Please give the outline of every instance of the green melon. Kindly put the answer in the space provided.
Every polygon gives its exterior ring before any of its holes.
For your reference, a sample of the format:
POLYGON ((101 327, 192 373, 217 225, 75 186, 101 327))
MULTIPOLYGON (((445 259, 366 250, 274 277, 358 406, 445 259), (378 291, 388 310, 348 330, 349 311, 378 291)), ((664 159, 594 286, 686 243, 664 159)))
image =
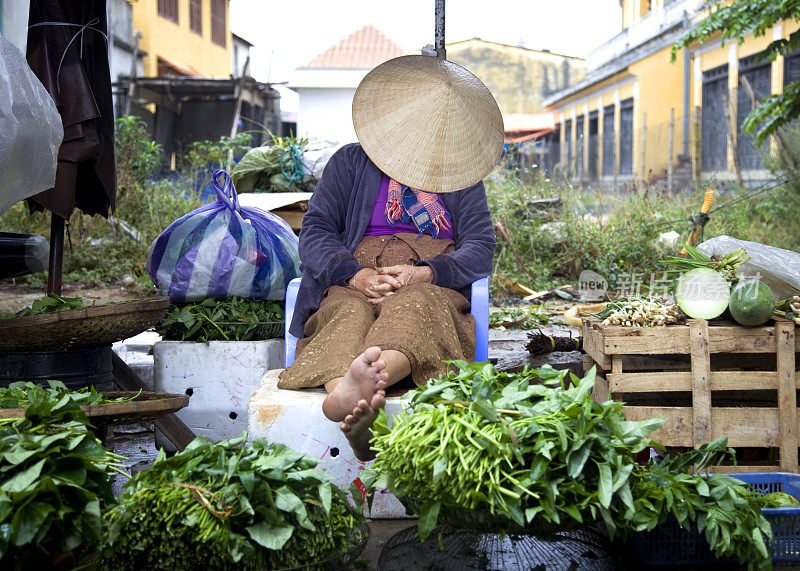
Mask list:
POLYGON ((761 326, 769 320, 775 308, 774 297, 772 292, 768 285, 759 280, 747 279, 741 281, 732 289, 729 304, 729 309, 732 316, 739 324, 746 326, 761 326))

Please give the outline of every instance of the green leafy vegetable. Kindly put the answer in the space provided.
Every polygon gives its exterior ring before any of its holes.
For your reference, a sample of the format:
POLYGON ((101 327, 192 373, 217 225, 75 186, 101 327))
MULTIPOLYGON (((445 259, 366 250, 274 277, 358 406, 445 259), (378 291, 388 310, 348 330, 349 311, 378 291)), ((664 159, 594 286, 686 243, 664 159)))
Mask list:
POLYGON ((496 327, 502 329, 509 327, 516 327, 525 330, 535 329, 538 325, 549 323, 550 319, 546 312, 544 304, 527 307, 507 307, 489 314, 489 322, 491 327, 496 327))
POLYGON ((199 436, 182 452, 168 459, 161 453, 152 468, 133 477, 116 506, 106 514, 107 531, 104 537, 103 568, 124 570, 269 569, 299 566, 329 558, 345 551, 361 539, 361 516, 350 509, 344 492, 335 486, 326 474, 314 468, 318 461, 279 444, 268 444, 263 438, 245 445, 244 437, 214 444, 199 436))
POLYGON ((107 403, 128 401, 132 398, 124 398, 109 399, 96 391, 93 387, 74 390, 69 389, 60 381, 50 379, 48 387, 29 382, 15 382, 6 387, 0 387, 0 409, 10 409, 53 406, 55 410, 59 410, 59 405, 65 398, 69 405, 73 403, 79 406, 92 406, 107 403))
POLYGON ((114 501, 110 485, 111 471, 121 471, 120 457, 106 450, 87 428, 87 420, 76 401, 68 395, 57 401, 37 393, 38 397, 28 402, 25 418, 0 420, 0 561, 6 569, 49 568, 52 555, 71 551, 79 557, 95 550, 101 535, 101 509, 114 501))
POLYGON ((35 300, 30 307, 25 308, 16 313, 0 312, 0 319, 5 319, 17 317, 22 317, 82 308, 85 306, 81 297, 63 297, 51 292, 45 297, 35 300))
POLYGON ((361 472, 362 483, 387 488, 413 509, 420 510, 419 531, 423 538, 446 516, 469 510, 505 517, 504 529, 567 526, 602 521, 611 537, 649 530, 673 516, 683 527, 695 527, 706 537, 717 556, 736 556, 743 562, 767 569, 770 555, 761 547, 771 536, 769 524, 762 517, 755 493, 736 479, 718 474, 709 477, 688 471, 695 465, 698 472, 732 454, 724 438, 658 464, 639 465, 635 456, 649 446, 659 446, 646 437, 664 423, 660 420, 626 421, 621 403, 610 401, 600 404, 593 401, 594 370, 581 379, 547 367, 514 374, 498 372, 489 364, 454 362, 453 370, 412 393, 408 410, 392 418, 391 429, 385 412, 377 418, 372 446, 377 453, 371 472, 361 472))
POLYGON ((234 297, 224 300, 206 299, 201 302, 170 306, 164 319, 155 329, 165 340, 197 341, 206 343, 213 340, 242 341, 264 339, 282 336, 283 332, 284 309, 281 303, 274 301, 264 301, 234 297))
POLYGON ((302 165, 295 165, 293 155, 290 151, 293 145, 301 155, 308 143, 307 139, 291 137, 277 137, 272 135, 272 145, 253 148, 246 153, 232 171, 231 175, 234 185, 238 192, 300 192, 312 189, 300 182, 293 181, 286 177, 285 173, 291 173, 297 167, 302 169, 302 165))

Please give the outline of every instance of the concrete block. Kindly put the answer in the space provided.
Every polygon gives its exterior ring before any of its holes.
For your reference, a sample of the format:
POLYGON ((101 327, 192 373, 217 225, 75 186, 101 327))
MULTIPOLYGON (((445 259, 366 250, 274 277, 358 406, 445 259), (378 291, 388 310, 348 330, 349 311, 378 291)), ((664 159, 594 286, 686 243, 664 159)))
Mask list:
MULTIPOLYGON (((318 467, 330 474, 337 486, 347 490, 352 482, 360 486, 359 472, 369 465, 356 459, 344 435, 339 429, 339 423, 332 422, 323 415, 321 405, 327 393, 322 389, 284 390, 277 388, 279 370, 272 370, 265 375, 260 387, 250 397, 248 412, 249 439, 265 438, 271 442, 285 444, 294 450, 322 459, 318 467)), ((391 494, 385 490, 375 495, 370 518, 408 518, 401 503, 391 494)), ((401 397, 388 397, 386 408, 388 415, 399 413, 403 408, 401 397)))
MULTIPOLYGON (((193 342, 165 341, 158 342, 153 346, 155 390, 191 395, 189 405, 176 413, 179 418, 198 435, 203 435, 215 441, 238 437, 247 429, 247 404, 252 392, 259 387, 266 371, 281 366, 283 362, 284 341, 280 338, 262 341, 212 341, 208 344, 193 342)), ((170 449, 165 439, 156 434, 157 445, 170 449)))

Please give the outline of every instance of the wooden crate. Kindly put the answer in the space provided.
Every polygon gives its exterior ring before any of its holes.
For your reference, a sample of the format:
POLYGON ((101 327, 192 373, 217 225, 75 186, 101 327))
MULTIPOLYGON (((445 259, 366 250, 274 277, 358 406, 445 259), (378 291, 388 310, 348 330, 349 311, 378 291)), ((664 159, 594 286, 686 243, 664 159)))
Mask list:
POLYGON ((798 433, 797 390, 800 386, 800 374, 797 370, 800 337, 796 336, 794 322, 776 318, 765 326, 749 328, 730 322, 712 322, 689 319, 685 325, 643 328, 605 326, 597 319, 584 320, 582 328, 586 370, 596 364, 598 377, 593 396, 600 403, 610 398, 630 403, 622 409, 629 420, 664 419, 666 424, 650 436, 667 447, 693 447, 727 435, 730 447, 773 448, 779 450, 779 465, 745 465, 720 467, 721 471, 746 472, 776 470, 798 472, 798 433))

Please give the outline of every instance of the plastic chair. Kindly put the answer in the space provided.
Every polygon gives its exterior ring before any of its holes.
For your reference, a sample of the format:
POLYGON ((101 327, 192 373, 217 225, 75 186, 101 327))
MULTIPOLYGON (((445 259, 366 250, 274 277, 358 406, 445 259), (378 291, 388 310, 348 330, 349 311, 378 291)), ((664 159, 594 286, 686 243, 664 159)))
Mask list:
MULTIPOLYGON (((483 277, 472 283, 471 292, 471 314, 475 317, 476 329, 476 339, 475 362, 488 361, 489 300, 489 277, 483 277)), ((301 278, 292 279, 287 287, 285 305, 285 364, 287 368, 294 363, 295 359, 296 346, 298 338, 292 335, 289 330, 300 285, 301 278)))

